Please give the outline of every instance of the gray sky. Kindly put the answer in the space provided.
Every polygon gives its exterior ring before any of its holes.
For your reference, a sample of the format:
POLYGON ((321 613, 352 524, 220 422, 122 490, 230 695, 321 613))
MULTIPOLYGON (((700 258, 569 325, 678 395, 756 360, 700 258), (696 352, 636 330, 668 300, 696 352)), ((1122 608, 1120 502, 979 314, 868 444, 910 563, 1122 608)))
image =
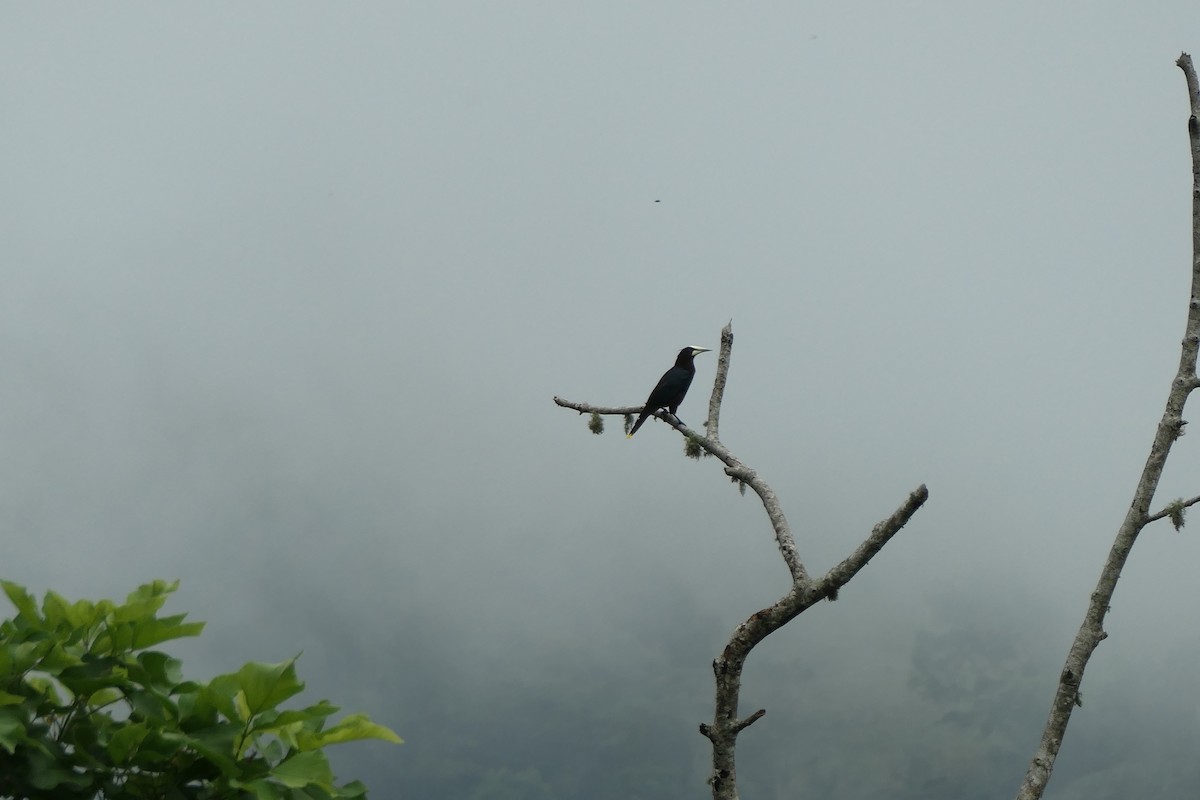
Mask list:
MULTIPOLYGON (((922 481, 932 491, 928 505, 833 605, 813 609, 752 658, 785 669, 820 654, 832 692, 854 680, 899 695, 913 688, 886 670, 946 626, 1012 636, 1029 662, 1005 703, 1028 704, 1033 722, 1012 765, 1018 775, 1033 750, 1060 665, 1141 468, 1177 360, 1189 279, 1191 187, 1180 49, 1200 51, 1200 5, 1001 4, 405 4, 5 5, 0 28, 0 276, 0 502, 5 578, 75 596, 117 596, 156 576, 183 579, 174 607, 210 623, 206 635, 181 650, 190 671, 209 674, 298 652, 313 693, 374 714, 410 741, 389 766, 411 770, 423 733, 405 707, 434 672, 486 689, 495 674, 551 679, 548 654, 579 656, 625 680, 619 649, 653 647, 682 609, 702 619, 695 659, 664 643, 663 672, 686 668, 699 688, 679 727, 695 759, 692 790, 703 792, 703 745, 693 728, 708 712, 707 663, 736 621, 786 590, 786 574, 757 501, 739 497, 714 463, 681 460, 679 440, 654 422, 635 437, 593 436, 552 395, 612 405, 639 403, 683 344, 717 345, 720 327, 732 317, 737 341, 721 426, 725 443, 776 487, 811 571, 828 569, 922 481)), ((1200 750, 1195 664, 1200 652, 1200 537, 1159 524, 1146 530, 1126 569, 1069 738, 1129 747, 1161 729, 1103 727, 1104 709, 1187 709, 1176 735, 1200 750)), ((1186 437, 1174 451, 1156 505, 1200 492, 1200 449, 1186 437)), ((703 354, 682 418, 701 423, 716 358, 703 354)), ((751 661, 747 707, 806 692, 756 678, 751 661)), ((797 724, 774 712, 746 736, 746 752, 797 724)), ((1080 793, 1095 770, 1064 765, 1075 781, 1080 793)))

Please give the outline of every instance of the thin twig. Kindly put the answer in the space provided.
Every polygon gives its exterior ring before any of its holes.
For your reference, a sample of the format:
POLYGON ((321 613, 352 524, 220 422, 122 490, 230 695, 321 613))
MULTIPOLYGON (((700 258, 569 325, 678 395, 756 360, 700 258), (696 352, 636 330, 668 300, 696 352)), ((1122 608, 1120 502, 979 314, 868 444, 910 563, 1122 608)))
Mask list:
POLYGON ((1187 508, 1200 502, 1200 495, 1185 501, 1178 501, 1169 505, 1160 511, 1145 518, 1144 524, 1148 524, 1157 520, 1172 516, 1178 511, 1187 508))
MULTIPOLYGON (((609 416, 623 416, 629 414, 639 414, 643 409, 644 405, 621 407, 595 406, 585 403, 580 403, 555 396, 553 400, 558 406, 578 411, 581 415, 594 413, 609 416)), ((660 408, 653 415, 665 421, 668 419, 660 408)))
MULTIPOLYGON (((745 465, 722 444, 712 441, 693 430, 666 412, 659 411, 654 414, 698 445, 701 449, 723 462, 726 466, 726 474, 748 485, 759 497, 762 502, 774 529, 777 545, 794 581, 809 582, 809 576, 799 556, 791 530, 778 498, 772 489, 756 472, 745 465)), ((581 414, 622 415, 640 412, 641 407, 604 407, 571 401, 555 396, 554 401, 557 405, 577 411, 581 414)))

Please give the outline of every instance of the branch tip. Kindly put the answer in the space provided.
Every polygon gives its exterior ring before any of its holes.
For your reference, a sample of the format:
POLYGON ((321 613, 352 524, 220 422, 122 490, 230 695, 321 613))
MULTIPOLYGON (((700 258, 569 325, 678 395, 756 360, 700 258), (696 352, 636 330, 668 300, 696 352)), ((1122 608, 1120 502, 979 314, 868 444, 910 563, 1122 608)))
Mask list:
POLYGON ((760 709, 749 716, 737 722, 733 725, 732 730, 735 734, 740 732, 751 725, 766 714, 765 709, 760 709))
POLYGON ((708 439, 715 442, 719 441, 719 420, 724 391, 728 376, 733 339, 731 319, 721 332, 717 366, 710 398, 708 414, 705 425, 705 434, 708 439))

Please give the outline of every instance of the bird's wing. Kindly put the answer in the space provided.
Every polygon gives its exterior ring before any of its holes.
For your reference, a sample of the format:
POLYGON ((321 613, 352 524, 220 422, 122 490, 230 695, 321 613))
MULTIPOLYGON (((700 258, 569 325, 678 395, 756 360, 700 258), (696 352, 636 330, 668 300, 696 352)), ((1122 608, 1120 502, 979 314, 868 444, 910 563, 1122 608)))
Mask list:
POLYGON ((686 371, 673 366, 661 378, 651 393, 645 407, 651 412, 670 404, 689 375, 686 371))

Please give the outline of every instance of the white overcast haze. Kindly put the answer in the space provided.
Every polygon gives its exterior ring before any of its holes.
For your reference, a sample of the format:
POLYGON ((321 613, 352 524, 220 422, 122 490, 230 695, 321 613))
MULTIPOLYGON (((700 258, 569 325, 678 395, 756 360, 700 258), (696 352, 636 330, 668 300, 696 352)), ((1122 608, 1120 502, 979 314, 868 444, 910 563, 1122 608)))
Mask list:
MULTIPOLYGON (((679 436, 652 419, 628 442, 614 417, 599 438, 551 397, 618 406, 640 403, 683 345, 716 347, 730 318, 736 339, 721 421, 722 441, 777 489, 810 572, 828 570, 922 482, 930 501, 833 603, 812 608, 750 656, 742 708, 769 712, 741 737, 743 797, 1011 797, 1037 743, 1063 660, 1144 461, 1178 361, 1191 273, 1191 181, 1181 49, 1200 55, 1200 3, 296 3, 6 3, 0 9, 0 577, 72 597, 119 597, 153 577, 182 580, 166 610, 208 622, 205 635, 172 649, 196 678, 297 654, 308 692, 394 727, 407 744, 347 744, 332 752, 341 779, 363 778, 376 798, 705 797, 708 749, 695 727, 711 715, 711 662, 738 621, 786 591, 788 577, 756 497, 741 497, 713 460, 684 460, 679 436)), ((1047 799, 1200 795, 1200 522, 1177 533, 1163 520, 1144 531, 1122 577, 1047 799)), ((1178 442, 1154 505, 1200 494, 1200 437, 1178 442)), ((704 353, 680 417, 702 425, 717 359, 704 353)))

